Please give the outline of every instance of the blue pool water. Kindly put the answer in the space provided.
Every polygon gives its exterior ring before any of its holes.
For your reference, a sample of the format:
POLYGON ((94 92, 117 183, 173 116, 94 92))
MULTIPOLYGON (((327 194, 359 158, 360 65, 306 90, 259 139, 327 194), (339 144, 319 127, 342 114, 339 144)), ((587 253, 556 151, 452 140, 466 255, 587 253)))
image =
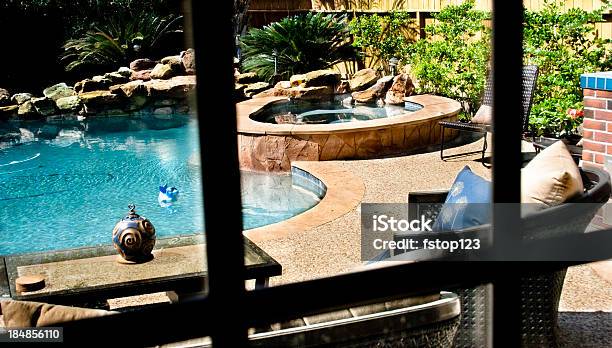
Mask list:
MULTIPOLYGON (((128 203, 135 203, 138 213, 150 219, 155 226, 158 237, 197 233, 204 231, 197 121, 185 116, 170 120, 113 118, 83 122, 67 121, 54 125, 28 125, 24 128, 0 129, 4 142, 0 141, 0 255, 62 249, 111 243, 111 234, 114 224, 126 214, 128 203), (159 207, 158 198, 158 186, 166 183, 179 189, 180 197, 172 209, 159 207)), ((311 208, 320 200, 312 193, 293 187, 290 176, 261 174, 242 172, 242 189, 244 224, 246 229, 281 221, 311 208)))

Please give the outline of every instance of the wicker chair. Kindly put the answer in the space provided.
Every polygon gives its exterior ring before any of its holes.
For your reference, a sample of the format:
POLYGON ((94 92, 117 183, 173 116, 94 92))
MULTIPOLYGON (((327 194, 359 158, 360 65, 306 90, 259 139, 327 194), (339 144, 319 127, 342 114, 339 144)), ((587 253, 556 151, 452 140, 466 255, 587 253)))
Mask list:
MULTIPOLYGON (((583 233, 599 208, 608 201, 611 191, 609 174, 601 169, 580 169, 585 189, 582 194, 563 204, 549 208, 523 218, 523 238, 528 240, 541 239, 554 236, 583 233)), ((521 287, 522 333, 524 347, 555 347, 557 335, 557 312, 566 270, 553 273, 522 278, 521 287)), ((474 288, 448 289, 458 294, 461 300, 462 316, 460 327, 455 340, 455 347, 487 347, 487 326, 490 321, 488 307, 491 297, 491 289, 487 285, 474 288)), ((448 191, 410 193, 408 199, 410 204, 408 219, 416 219, 423 215, 435 218, 444 202, 448 191)), ((446 256, 443 251, 417 250, 395 255, 388 260, 404 260, 419 261, 446 256)), ((486 241, 490 240, 490 224, 449 233, 461 238, 479 238, 486 241)), ((407 238, 415 239, 438 238, 447 233, 437 233, 396 233, 395 240, 407 238)))
MULTIPOLYGON (((523 67, 522 77, 523 84, 522 97, 523 113, 522 118, 523 132, 528 132, 529 116, 532 104, 533 95, 535 91, 538 72, 538 67, 533 65, 523 67)), ((488 125, 462 122, 456 121, 442 121, 438 123, 441 127, 441 133, 440 156, 443 161, 444 159, 445 129, 455 129, 461 131, 485 134, 492 131, 492 126, 488 125)), ((486 83, 484 95, 482 101, 482 105, 493 106, 493 86, 492 79, 488 78, 486 83)), ((482 162, 484 165, 484 159, 487 146, 487 139, 485 135, 482 150, 449 156, 445 158, 461 155, 466 155, 481 152, 482 162)))

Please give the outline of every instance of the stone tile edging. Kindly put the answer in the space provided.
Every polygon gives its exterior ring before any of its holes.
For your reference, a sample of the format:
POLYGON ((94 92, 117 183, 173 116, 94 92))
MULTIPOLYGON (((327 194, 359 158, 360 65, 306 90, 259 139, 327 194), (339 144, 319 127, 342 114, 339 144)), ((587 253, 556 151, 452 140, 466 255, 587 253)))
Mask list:
POLYGON ((355 209, 361 202, 365 193, 365 184, 360 178, 332 162, 320 162, 299 161, 292 162, 292 166, 313 175, 323 183, 327 189, 324 198, 316 205, 310 209, 289 219, 273 224, 243 231, 244 235, 255 243, 267 240, 280 239, 294 233, 304 233, 314 228, 332 221, 355 209))

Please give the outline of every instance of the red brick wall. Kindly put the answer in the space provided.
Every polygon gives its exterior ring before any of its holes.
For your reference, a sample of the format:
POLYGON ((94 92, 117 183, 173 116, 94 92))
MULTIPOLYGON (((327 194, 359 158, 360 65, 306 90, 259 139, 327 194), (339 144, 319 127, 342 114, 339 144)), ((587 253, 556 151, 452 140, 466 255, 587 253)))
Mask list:
MULTIPOLYGON (((612 92, 608 91, 589 89, 583 89, 584 100, 583 144, 582 167, 594 166, 605 169, 606 156, 612 155, 612 92)), ((601 209, 594 218, 593 224, 598 225, 603 228, 607 228, 612 227, 604 222, 605 209, 601 209)))
POLYGON ((599 90, 588 89, 584 89, 584 121, 583 126, 584 130, 583 137, 583 155, 582 159, 585 166, 594 165, 600 167, 604 166, 606 155, 612 155, 612 92, 599 90))

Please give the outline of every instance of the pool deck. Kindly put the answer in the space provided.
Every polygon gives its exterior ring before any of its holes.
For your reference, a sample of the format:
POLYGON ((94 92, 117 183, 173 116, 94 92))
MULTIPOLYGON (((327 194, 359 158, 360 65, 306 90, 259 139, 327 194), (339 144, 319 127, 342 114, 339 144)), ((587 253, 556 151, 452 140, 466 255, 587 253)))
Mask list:
MULTIPOLYGON (((360 218, 359 205, 347 213, 322 225, 304 230, 296 228, 285 233, 283 237, 257 241, 258 245, 284 266, 282 276, 271 278, 271 284, 282 284, 335 275, 353 270, 361 266, 360 255, 360 218)), ((441 161, 438 150, 414 155, 365 160, 313 162, 309 166, 319 171, 344 169, 359 178, 364 184, 365 189, 363 202, 382 203, 405 203, 409 191, 444 189, 450 187, 457 173, 466 165, 479 175, 490 178, 492 172, 478 161, 479 155, 459 157, 441 161)), ((612 346, 612 262, 570 267, 566 278, 560 305, 561 341, 564 347, 595 347, 612 346)), ((475 142, 447 150, 449 154, 478 150, 482 147, 482 139, 475 142)), ((527 151, 531 151, 530 145, 525 144, 527 151)))

